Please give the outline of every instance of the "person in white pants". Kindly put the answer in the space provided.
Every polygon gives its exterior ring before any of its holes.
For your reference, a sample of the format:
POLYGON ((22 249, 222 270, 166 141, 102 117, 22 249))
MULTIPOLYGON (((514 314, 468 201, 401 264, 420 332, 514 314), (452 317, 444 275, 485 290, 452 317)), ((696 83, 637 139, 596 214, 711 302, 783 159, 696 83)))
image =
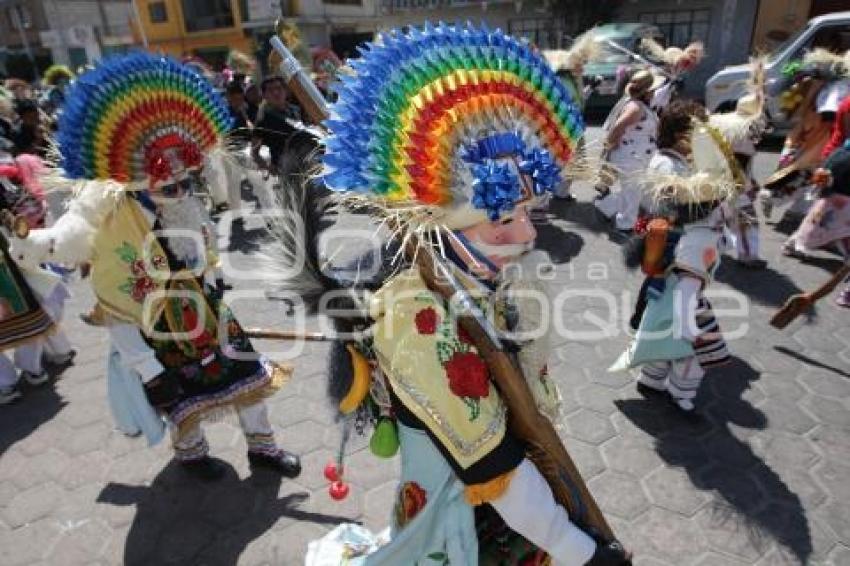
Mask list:
POLYGON ((640 173, 644 172, 657 147, 658 116, 653 108, 653 92, 660 84, 661 79, 652 75, 649 71, 637 71, 626 86, 626 95, 612 110, 603 127, 606 131, 603 157, 620 183, 620 191, 614 195, 607 186, 601 189, 595 205, 604 216, 615 221, 616 229, 623 231, 631 231, 637 221, 641 199, 640 173))
POLYGON ((54 322, 54 327, 50 334, 23 344, 15 348, 12 361, 8 358, 5 352, 0 353, 0 404, 7 404, 21 397, 17 387, 20 378, 35 387, 49 382, 49 376, 43 365, 43 361, 56 365, 63 365, 72 361, 76 353, 66 335, 58 326, 61 320, 65 301, 69 296, 67 288, 57 276, 40 270, 38 273, 24 272, 24 277, 31 286, 43 309, 54 322), (16 368, 20 370, 20 376, 16 372, 16 368))

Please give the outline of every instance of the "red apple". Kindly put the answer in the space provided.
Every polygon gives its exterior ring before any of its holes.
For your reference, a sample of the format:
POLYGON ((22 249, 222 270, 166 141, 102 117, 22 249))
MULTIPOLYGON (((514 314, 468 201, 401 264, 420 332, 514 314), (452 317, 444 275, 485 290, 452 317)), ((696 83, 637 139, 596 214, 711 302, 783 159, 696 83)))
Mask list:
POLYGON ((342 500, 346 498, 349 492, 349 485, 341 481, 334 481, 329 488, 329 494, 331 498, 338 501, 342 500))

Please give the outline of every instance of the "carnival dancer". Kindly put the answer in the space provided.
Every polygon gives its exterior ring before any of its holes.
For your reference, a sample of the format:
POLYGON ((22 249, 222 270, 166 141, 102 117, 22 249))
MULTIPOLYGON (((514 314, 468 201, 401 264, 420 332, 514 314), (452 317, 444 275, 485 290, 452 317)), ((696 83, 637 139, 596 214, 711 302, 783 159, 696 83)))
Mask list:
MULTIPOLYGON (((351 64, 357 75, 347 79, 326 125, 332 134, 324 143, 325 185, 373 211, 410 243, 409 257, 433 257, 446 276, 457 281, 459 294, 468 293, 481 304, 495 301, 495 318, 504 330, 533 329, 547 304, 520 310, 520 297, 508 289, 528 285, 507 274, 508 265, 532 249, 536 233, 527 215, 537 196, 557 186, 583 129, 581 116, 565 88, 545 62, 526 45, 500 32, 468 26, 426 26, 422 29, 386 33, 351 64)), ((377 406, 378 423, 372 443, 373 452, 387 456, 401 447, 402 473, 389 543, 361 546, 359 558, 349 525, 310 547, 308 564, 417 564, 430 559, 453 564, 493 564, 495 551, 507 563, 541 564, 549 556, 554 564, 628 564, 627 554, 617 542, 588 535, 583 518, 560 505, 525 444, 507 422, 508 399, 494 386, 487 361, 458 322, 458 311, 428 287, 429 274, 418 264, 399 265, 369 302, 370 338, 347 347, 375 361, 374 381, 364 369, 369 363, 356 361, 354 377, 334 372, 334 379, 348 378, 348 386, 333 385, 332 390, 343 391, 340 410, 351 415, 377 406)), ((514 344, 534 401, 525 411, 542 411, 557 419, 557 389, 546 368, 545 347, 533 331, 514 336, 514 344)), ((534 280, 539 270, 525 265, 525 279, 534 280)))
POLYGON ((764 115, 764 86, 765 82, 764 63, 763 59, 754 59, 751 64, 750 79, 746 94, 737 101, 735 110, 724 113, 713 113, 709 118, 709 124, 722 134, 731 147, 744 176, 744 186, 734 205, 734 212, 729 224, 737 261, 745 266, 753 268, 762 268, 766 266, 766 261, 760 257, 759 232, 759 224, 755 204, 760 188, 753 175, 753 159, 757 151, 756 146, 768 125, 764 115))
POLYGON ((47 87, 45 91, 41 102, 44 110, 48 115, 52 115, 61 109, 64 103, 66 91, 68 87, 74 79, 74 73, 66 65, 54 64, 49 67, 45 71, 42 82, 47 87))
POLYGON ((620 192, 612 195, 607 181, 596 189, 601 193, 595 203, 596 208, 607 218, 614 219, 617 230, 630 233, 637 221, 641 197, 640 186, 637 181, 657 149, 656 140, 659 117, 650 106, 653 91, 663 84, 663 78, 643 69, 633 74, 626 87, 626 96, 612 110, 603 127, 605 133, 603 159, 620 182, 620 192))
POLYGON ((8 242, 3 229, 29 231, 27 218, 16 214, 16 198, 9 198, 17 193, 10 186, 14 180, 7 176, 9 165, 0 165, 0 214, 4 220, 4 227, 0 229, 0 314, 0 404, 8 404, 21 396, 16 384, 21 379, 33 386, 43 385, 49 381, 49 376, 44 366, 44 361, 56 365, 65 365, 72 361, 76 352, 59 326, 65 301, 70 294, 59 276, 37 267, 22 271, 8 254, 8 242), (7 358, 4 351, 14 349, 14 363, 7 358), (16 367, 21 370, 20 376, 16 374, 16 367))
POLYGON ((90 262, 93 290, 126 375, 143 383, 143 395, 169 422, 176 457, 187 471, 205 480, 220 478, 225 468, 210 456, 200 422, 235 409, 247 441, 249 462, 294 477, 301 471, 298 457, 277 447, 264 400, 278 389, 292 371, 258 355, 224 302, 203 238, 204 215, 191 194, 206 153, 221 151, 230 122, 225 104, 206 80, 173 59, 137 53, 108 60, 79 78, 68 92, 57 140, 63 174, 71 181, 83 181, 67 212, 50 229, 36 230, 12 243, 12 257, 29 266, 43 261, 90 262))
MULTIPOLYGON (((546 59, 560 80, 564 82, 577 106, 583 112, 587 100, 602 79, 598 77, 591 77, 586 84, 583 74, 585 64, 597 58, 601 50, 601 46, 594 36, 594 30, 590 29, 579 36, 568 50, 555 50, 543 51, 546 59)), ((552 193, 553 197, 566 200, 576 200, 570 192, 571 183, 566 179, 552 193)), ((583 155, 585 148, 585 139, 580 138, 578 152, 583 155)))
MULTIPOLYGON (((813 49, 800 60, 790 63, 783 68, 784 82, 780 102, 781 107, 795 124, 785 140, 776 171, 763 183, 764 189, 760 194, 765 215, 769 216, 777 205, 789 200, 793 203, 789 210, 791 214, 802 216, 812 201, 807 197, 811 187, 810 178, 812 173, 823 161, 825 149, 829 142, 833 124, 840 102, 850 91, 850 68, 844 60, 850 59, 850 53, 836 54, 823 49, 813 49)), ((793 243, 788 241, 782 250, 792 254, 793 243)))
POLYGON ((647 277, 641 289, 637 310, 632 320, 637 323, 636 335, 630 347, 610 369, 617 370, 639 367, 638 388, 648 392, 668 392, 676 405, 686 413, 694 410, 694 399, 707 369, 728 362, 729 354, 710 304, 704 293, 719 265, 721 244, 729 200, 736 197, 742 177, 730 149, 720 134, 709 125, 695 121, 690 136, 692 170, 665 174, 647 173, 645 181, 651 184, 649 190, 657 202, 658 216, 649 223, 638 254, 626 263, 630 267, 640 265, 647 277))
POLYGON ((652 40, 644 39, 640 45, 662 63, 663 67, 656 66, 640 56, 620 46, 614 42, 608 41, 610 47, 626 54, 643 65, 632 73, 625 88, 625 95, 612 109, 603 125, 604 133, 602 160, 604 164, 596 189, 599 193, 595 203, 596 207, 606 218, 615 220, 615 227, 622 232, 629 233, 633 230, 638 217, 641 191, 635 181, 644 170, 656 149, 656 134, 658 123, 658 115, 671 101, 676 88, 681 82, 681 74, 691 70, 698 65, 704 54, 701 42, 694 42, 683 48, 672 47, 665 49, 652 40), (616 179, 621 184, 619 193, 611 194, 611 186, 616 179))
MULTIPOLYGON (((792 238, 796 252, 803 254, 813 250, 834 248, 841 254, 846 262, 850 262, 850 141, 846 141, 843 146, 835 150, 820 169, 815 172, 814 181, 819 190, 818 197, 792 238)), ((835 300, 841 307, 850 307, 850 280, 846 280, 847 284, 835 300)))

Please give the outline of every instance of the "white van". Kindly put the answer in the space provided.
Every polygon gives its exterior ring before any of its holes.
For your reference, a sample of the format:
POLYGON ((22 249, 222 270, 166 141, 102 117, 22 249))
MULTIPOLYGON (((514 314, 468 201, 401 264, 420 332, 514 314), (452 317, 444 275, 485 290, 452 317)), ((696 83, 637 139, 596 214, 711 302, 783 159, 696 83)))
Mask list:
MULTIPOLYGON (((782 70, 790 61, 801 58, 806 51, 816 47, 824 47, 835 52, 843 52, 850 49, 850 11, 843 11, 815 17, 771 53, 766 63, 767 93, 766 113, 771 124, 780 132, 790 127, 779 107, 779 93, 775 87, 783 79, 782 70)), ((710 112, 733 110, 737 100, 744 92, 749 73, 749 65, 736 65, 724 68, 712 76, 706 84, 706 106, 710 112)))

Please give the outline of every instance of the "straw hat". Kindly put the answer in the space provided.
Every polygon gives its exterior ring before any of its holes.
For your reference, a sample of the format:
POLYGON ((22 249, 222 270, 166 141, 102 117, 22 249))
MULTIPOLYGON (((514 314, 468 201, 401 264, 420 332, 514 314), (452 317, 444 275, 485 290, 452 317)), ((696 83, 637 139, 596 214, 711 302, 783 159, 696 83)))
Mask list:
POLYGON ((642 69, 634 73, 629 80, 626 86, 626 93, 633 98, 641 98, 650 92, 661 86, 664 82, 664 77, 659 75, 655 75, 648 70, 642 69))

